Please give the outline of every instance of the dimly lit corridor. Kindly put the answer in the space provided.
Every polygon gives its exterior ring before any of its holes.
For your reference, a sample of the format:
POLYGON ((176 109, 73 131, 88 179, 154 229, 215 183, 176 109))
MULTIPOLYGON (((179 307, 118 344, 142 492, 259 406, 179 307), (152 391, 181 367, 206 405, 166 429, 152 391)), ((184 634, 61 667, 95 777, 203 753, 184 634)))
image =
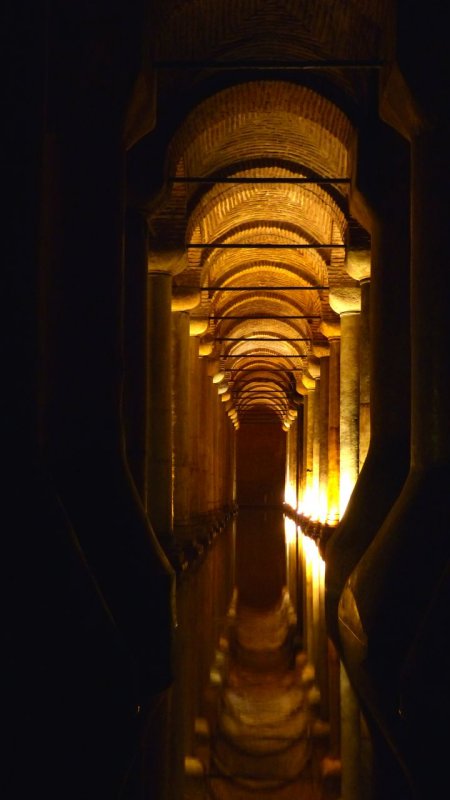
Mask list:
POLYGON ((447 499, 450 482, 450 288, 446 255, 449 223, 450 47, 441 8, 415 0, 38 0, 5 4, 6 90, 5 112, 2 343, 2 586, 4 593, 1 797, 7 800, 318 800, 432 800, 446 796, 450 699, 450 543, 447 499))

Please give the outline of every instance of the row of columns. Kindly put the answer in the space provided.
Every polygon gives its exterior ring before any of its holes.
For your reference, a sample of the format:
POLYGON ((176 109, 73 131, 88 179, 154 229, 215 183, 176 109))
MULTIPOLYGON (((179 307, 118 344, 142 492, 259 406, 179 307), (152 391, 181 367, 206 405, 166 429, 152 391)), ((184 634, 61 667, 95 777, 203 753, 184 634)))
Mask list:
POLYGON ((200 355, 199 338, 205 327, 203 320, 191 319, 190 310, 198 301, 197 295, 179 297, 173 290, 173 276, 184 267, 184 261, 176 251, 150 253, 147 281, 147 375, 147 476, 145 504, 159 541, 178 572, 176 603, 177 627, 174 644, 174 680, 160 726, 166 737, 165 760, 158 789, 161 800, 174 800, 183 795, 184 759, 194 753, 196 720, 203 717, 208 698, 209 673, 234 584, 234 550, 230 516, 235 505, 235 429, 212 379, 216 362, 200 355))
MULTIPOLYGON (((235 503, 233 479, 235 430, 212 381, 207 358, 200 358, 196 331, 201 329, 196 323, 192 324, 188 310, 178 310, 183 301, 172 300, 172 274, 166 267, 166 271, 151 271, 148 275, 148 410, 146 507, 161 544, 169 551, 174 547, 174 529, 182 536, 182 532, 202 517, 218 515, 222 508, 231 508, 235 503)), ((175 272, 183 262, 172 253, 168 256, 157 254, 160 261, 170 261, 175 272)))
MULTIPOLYGON (((326 345, 315 346, 307 374, 303 378, 303 427, 302 478, 296 494, 296 504, 306 531, 314 536, 314 529, 308 531, 308 519, 314 518, 322 523, 320 531, 333 531, 344 513, 366 456, 370 436, 368 355, 370 347, 369 302, 370 280, 370 252, 359 252, 357 260, 348 255, 347 270, 355 282, 345 292, 332 294, 330 303, 339 316, 339 323, 322 322, 321 329, 328 341, 326 345)), ((301 528, 296 537, 301 567, 303 598, 297 605, 297 611, 302 617, 304 648, 314 668, 321 699, 321 714, 330 724, 329 754, 328 763, 339 760, 341 767, 341 789, 343 800, 360 800, 368 795, 369 776, 362 763, 361 733, 364 723, 359 704, 333 642, 328 636, 325 612, 325 584, 324 545, 320 551, 315 543, 303 535, 301 528)), ((288 432, 289 450, 295 449, 296 433, 288 432)))

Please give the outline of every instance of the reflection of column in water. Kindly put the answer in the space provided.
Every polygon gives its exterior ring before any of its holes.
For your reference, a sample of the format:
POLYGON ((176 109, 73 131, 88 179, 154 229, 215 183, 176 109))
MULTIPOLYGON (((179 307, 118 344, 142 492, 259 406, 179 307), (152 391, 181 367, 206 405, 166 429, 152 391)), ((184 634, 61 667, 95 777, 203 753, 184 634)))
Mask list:
POLYGON ((286 550, 284 534, 284 522, 282 510, 264 509, 252 509, 241 509, 237 519, 236 556, 236 583, 242 602, 251 606, 268 608, 278 602, 287 579, 286 568, 286 550))

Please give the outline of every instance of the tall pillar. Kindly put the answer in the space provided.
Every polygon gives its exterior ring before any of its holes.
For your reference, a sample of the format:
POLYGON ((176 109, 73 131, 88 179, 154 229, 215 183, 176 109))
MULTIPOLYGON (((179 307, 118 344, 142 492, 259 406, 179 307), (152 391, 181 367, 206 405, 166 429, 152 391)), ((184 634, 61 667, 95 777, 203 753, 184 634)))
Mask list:
MULTIPOLYGON (((44 225, 45 312, 40 321, 45 331, 42 367, 45 377, 41 401, 45 414, 47 472, 50 476, 66 519, 70 521, 70 538, 76 556, 87 566, 86 579, 74 570, 64 572, 57 556, 59 586, 68 585, 73 596, 83 597, 84 609, 64 614, 58 596, 46 595, 46 610, 38 626, 41 630, 49 607, 59 608, 58 659, 66 632, 77 619, 89 625, 88 657, 84 657, 82 643, 72 663, 79 667, 75 675, 62 663, 58 664, 66 685, 57 698, 61 724, 54 725, 63 745, 64 783, 53 792, 54 770, 47 770, 48 796, 82 796, 88 786, 90 796, 119 796, 124 784, 111 785, 111 776, 122 770, 125 752, 132 746, 135 765, 146 746, 134 743, 129 727, 142 730, 172 681, 173 608, 172 603, 174 575, 157 542, 146 515, 127 461, 123 399, 123 377, 130 354, 125 338, 124 319, 126 285, 124 281, 125 156, 123 111, 129 100, 127 87, 135 82, 133 51, 124 57, 121 17, 105 18, 105 26, 87 24, 86 9, 76 5, 52 16, 47 33, 47 57, 46 70, 46 107, 49 111, 45 166, 38 183, 45 178, 44 225), (120 650, 131 653, 134 663, 134 722, 131 703, 119 688, 122 711, 118 716, 106 701, 105 688, 117 685, 108 668, 99 676, 95 664, 108 641, 95 620, 104 609, 120 634, 120 650), (90 601, 84 595, 91 575, 102 598, 97 612, 94 596, 90 601), (85 679, 94 668, 98 681, 92 697, 85 679), (107 76, 96 58, 80 58, 80 53, 90 54, 102 52, 107 76), (86 697, 80 696, 79 684, 86 688, 86 697), (73 730, 67 735, 66 721, 70 720, 73 730), (77 725, 84 709, 83 727, 77 725), (80 706, 72 718, 73 703, 80 706), (105 740, 109 743, 106 759, 104 754, 105 740), (80 756, 72 768, 74 753, 80 756), (122 732, 116 724, 121 716, 122 732), (105 78, 111 90, 105 92, 105 78), (77 786, 82 775, 84 786, 77 786)), ((53 751, 55 773, 61 770, 59 744, 47 746, 45 758, 53 751)), ((151 752, 165 758, 158 737, 148 742, 151 752)), ((146 327, 142 325, 136 345, 140 352, 146 327)), ((155 784, 163 777, 159 764, 152 777, 155 784)), ((49 718, 47 728, 58 722, 49 718)), ((142 786, 142 773, 136 778, 142 786)))
POLYGON ((350 683, 345 667, 341 661, 340 670, 340 715, 341 723, 340 746, 342 768, 341 773, 341 800, 361 800, 361 746, 360 723, 360 708, 358 700, 350 683))
POLYGON ((328 471, 327 494, 327 522, 331 525, 336 524, 339 518, 340 466, 340 324, 321 323, 320 331, 327 336, 329 343, 329 381, 328 404, 328 471))
POLYGON ((171 311, 172 279, 170 272, 148 272, 148 329, 149 343, 148 350, 149 358, 148 381, 148 423, 147 512, 160 542, 166 552, 172 554, 173 544, 173 515, 172 436, 172 315, 171 311))
POLYGON ((148 223, 144 216, 133 209, 128 209, 125 220, 124 323, 124 359, 126 366, 124 373, 123 407, 126 454, 132 476, 142 502, 146 503, 147 469, 147 457, 146 453, 147 437, 147 300, 148 240, 148 223))
POLYGON ((353 227, 354 234, 349 244, 353 245, 347 253, 346 262, 346 271, 351 277, 359 282, 360 292, 360 321, 359 344, 359 390, 360 396, 359 419, 359 471, 360 471, 367 455, 370 439, 370 315, 370 287, 371 265, 371 253, 367 245, 368 234, 361 227, 357 235, 355 226, 353 227))
POLYGON ((336 646, 340 650, 338 622, 338 603, 346 579, 374 537, 397 497, 406 477, 409 460, 410 418, 410 376, 409 345, 410 331, 409 308, 409 159, 408 148, 398 135, 379 122, 369 128, 366 138, 361 132, 359 147, 358 173, 352 193, 352 207, 371 234, 370 335, 370 417, 371 437, 368 453, 345 513, 326 546, 326 597, 328 630, 336 646), (363 201, 363 189, 368 199, 363 201))
MULTIPOLYGON (((52 476, 44 459, 47 436, 47 405, 53 381, 60 368, 65 379, 73 368, 82 380, 84 351, 90 348, 90 333, 101 339, 103 320, 108 328, 103 358, 110 358, 111 330, 102 315, 97 325, 84 332, 83 303, 102 294, 94 276, 94 296, 86 276, 95 269, 104 244, 115 253, 108 276, 100 269, 99 281, 118 278, 115 246, 116 216, 108 200, 108 168, 112 167, 112 182, 119 207, 122 194, 120 150, 108 151, 105 163, 97 134, 90 143, 83 135, 85 117, 82 98, 77 98, 80 52, 68 54, 55 17, 63 17, 66 34, 71 14, 83 13, 77 5, 61 15, 37 2, 26 9, 13 3, 8 10, 6 95, 12 98, 7 117, 8 155, 3 168, 3 187, 8 200, 3 213, 5 232, 2 249, 2 323, 4 335, 2 353, 2 456, 7 467, 2 476, 2 516, 5 533, 2 544, 2 596, 9 609, 2 624, 3 680, 8 689, 2 701, 2 725, 6 733, 1 793, 6 797, 29 797, 41 786, 47 798, 118 797, 138 744, 139 704, 145 695, 143 683, 136 689, 137 636, 130 633, 127 623, 113 613, 80 544, 79 533, 57 493, 58 470, 52 476), (50 353, 45 335, 71 339, 65 320, 66 313, 75 327, 72 346, 79 356, 73 363, 50 366, 46 359, 50 353), (49 107, 60 110, 62 98, 71 107, 70 124, 49 126, 49 107), (98 251, 88 232, 91 212, 105 237, 98 251), (67 272, 71 274, 78 292, 71 298, 67 272), (85 205, 83 191, 89 194, 92 183, 95 199, 85 205), (61 80, 69 68, 74 82, 61 80), (62 93, 54 97, 55 79, 62 93), (78 258, 78 281, 72 271, 78 258), (38 736, 31 732, 39 719, 38 736), (71 240, 78 227, 77 243, 71 240)), ((129 554, 136 536, 134 512, 114 530, 124 548, 125 569, 116 576, 128 583, 129 554), (129 521, 132 528, 129 546, 124 533, 129 521)), ((70 413, 65 420, 59 467, 67 474, 67 462, 63 458, 64 445, 77 439, 70 436, 70 413)), ((102 501, 93 492, 94 514, 107 531, 110 513, 98 514, 102 501)), ((160 597, 154 610, 157 618, 168 598, 156 572, 160 597)), ((84 486, 83 458, 76 457, 78 469, 77 490, 84 486)), ((103 557, 105 563, 115 548, 105 535, 103 557)), ((120 492, 134 496, 123 471, 120 492)), ((161 639, 156 635, 155 664, 161 663, 161 639)), ((149 561, 143 554, 143 572, 150 581, 149 561)), ((84 48, 86 25, 82 25, 77 40, 84 48)), ((106 111, 111 137, 117 129, 106 111)), ((96 480, 88 462, 88 484, 96 480)), ((119 364, 114 346, 113 365, 119 364)), ((145 611, 136 627, 147 619, 145 611)), ((107 477, 109 492, 115 490, 107 477)), ((111 81, 115 85, 113 63, 111 81)))
POLYGON ((311 382, 305 396, 304 432, 303 487, 303 494, 302 511, 308 515, 310 514, 313 491, 313 459, 314 437, 314 408, 315 382, 310 378, 311 382))
POLYGON ((200 486, 201 482, 200 473, 200 424, 201 402, 200 382, 201 370, 201 360, 199 357, 199 341, 196 336, 190 335, 190 354, 189 358, 190 372, 189 386, 190 394, 190 401, 189 399, 191 421, 190 424, 190 461, 191 465, 190 482, 190 512, 193 525, 197 522, 200 512, 200 486))
POLYGON ((360 321, 359 309, 341 312, 341 355, 340 378, 340 517, 342 518, 359 473, 359 343, 360 321))
MULTIPOLYGON (((347 624, 349 633, 342 633, 350 662, 365 698, 378 714, 378 726, 400 755, 414 797, 425 797, 438 792, 438 777, 432 769, 437 758, 446 759, 445 748, 437 731, 448 717, 448 673, 444 678, 441 659, 448 665, 448 643, 443 647, 448 619, 448 566, 450 554, 447 499, 450 471, 450 374, 448 354, 450 345, 449 296, 444 253, 450 204, 442 179, 450 173, 450 162, 447 143, 450 131, 449 96, 447 73, 450 59, 445 35, 437 15, 424 15, 420 4, 400 5, 399 58, 405 81, 402 106, 398 97, 398 76, 386 86, 385 109, 391 122, 409 137, 411 150, 411 454, 409 474, 394 507, 351 576, 342 595, 342 629, 347 624), (439 662, 440 686, 433 686, 435 702, 415 705, 423 684, 423 664, 439 662), (430 52, 425 69, 418 69, 418 62, 430 52), (393 684, 383 679, 386 670, 396 678, 393 684), (409 702, 404 702, 405 682, 408 686, 409 702), (383 569, 383 583, 375 581, 383 569), (429 531, 429 540, 424 541, 424 532, 429 531)), ((436 680, 431 669, 424 674, 432 682, 436 680)))
POLYGON ((328 453, 329 449, 328 445, 329 419, 329 346, 321 346, 320 349, 314 348, 315 355, 320 359, 320 381, 319 404, 319 420, 318 424, 319 436, 319 495, 318 518, 325 522, 327 516, 328 496, 328 453))
POLYGON ((296 452, 295 475, 295 485, 296 509, 298 510, 304 489, 305 461, 306 448, 305 433, 305 403, 304 401, 297 407, 296 430, 296 452))
MULTIPOLYGON (((162 249, 153 242, 149 250, 147 299, 148 305, 148 381, 147 385, 148 401, 147 491, 147 512, 160 542, 163 547, 171 557, 175 557, 173 535, 173 463, 172 375, 173 363, 172 330, 172 294, 173 276, 183 271, 186 265, 186 259, 183 251, 175 249, 162 249)), ((174 309, 179 308, 175 303, 174 309)))
POLYGON ((313 488, 311 514, 312 518, 317 518, 319 514, 320 490, 320 444, 321 440, 320 435, 320 400, 321 394, 320 389, 321 385, 320 380, 320 368, 318 372, 319 377, 315 377, 314 404, 314 412, 313 417, 314 421, 313 440, 313 488))
POLYGON ((360 398, 359 421, 359 469, 361 470, 368 452, 370 441, 370 278, 368 277, 360 281, 361 293, 360 341, 360 398))
POLYGON ((185 311, 175 311, 172 318, 174 351, 173 388, 173 474, 174 485, 173 502, 174 523, 176 527, 188 525, 190 515, 190 475, 191 469, 190 456, 191 434, 190 427, 192 422, 191 417, 189 386, 190 326, 189 313, 185 311))
POLYGON ((200 390, 199 405, 199 467, 200 489, 199 503, 201 516, 206 517, 208 510, 208 490, 209 486, 208 477, 208 448, 211 444, 208 441, 208 427, 209 413, 208 390, 207 360, 204 357, 200 362, 200 381, 199 386, 200 390))

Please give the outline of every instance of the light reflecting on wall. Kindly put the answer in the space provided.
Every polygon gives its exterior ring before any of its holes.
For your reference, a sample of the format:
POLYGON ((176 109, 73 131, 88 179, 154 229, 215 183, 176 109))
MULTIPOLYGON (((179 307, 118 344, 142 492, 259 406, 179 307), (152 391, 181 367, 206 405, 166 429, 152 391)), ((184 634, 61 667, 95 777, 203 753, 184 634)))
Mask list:
POLYGON ((286 552, 286 584, 289 595, 294 606, 297 607, 298 595, 299 589, 298 585, 299 581, 299 560, 298 543, 299 529, 295 521, 285 515, 284 520, 284 525, 286 552))
MULTIPOLYGON (((316 478, 312 484, 308 485, 297 500, 296 488, 294 484, 287 474, 285 485, 284 502, 294 510, 314 521, 336 525, 342 515, 343 511, 334 503, 329 506, 329 500, 326 488, 320 491, 318 478, 316 478)), ((346 495, 346 504, 354 486, 348 482, 348 491, 346 495)))
POLYGON ((291 508, 296 509, 296 494, 295 487, 291 482, 286 481, 285 488, 284 499, 286 504, 290 506, 291 508))
POLYGON ((340 485, 339 512, 341 520, 348 504, 351 495, 357 478, 353 475, 353 471, 349 472, 345 471, 345 464, 341 464, 340 485))

